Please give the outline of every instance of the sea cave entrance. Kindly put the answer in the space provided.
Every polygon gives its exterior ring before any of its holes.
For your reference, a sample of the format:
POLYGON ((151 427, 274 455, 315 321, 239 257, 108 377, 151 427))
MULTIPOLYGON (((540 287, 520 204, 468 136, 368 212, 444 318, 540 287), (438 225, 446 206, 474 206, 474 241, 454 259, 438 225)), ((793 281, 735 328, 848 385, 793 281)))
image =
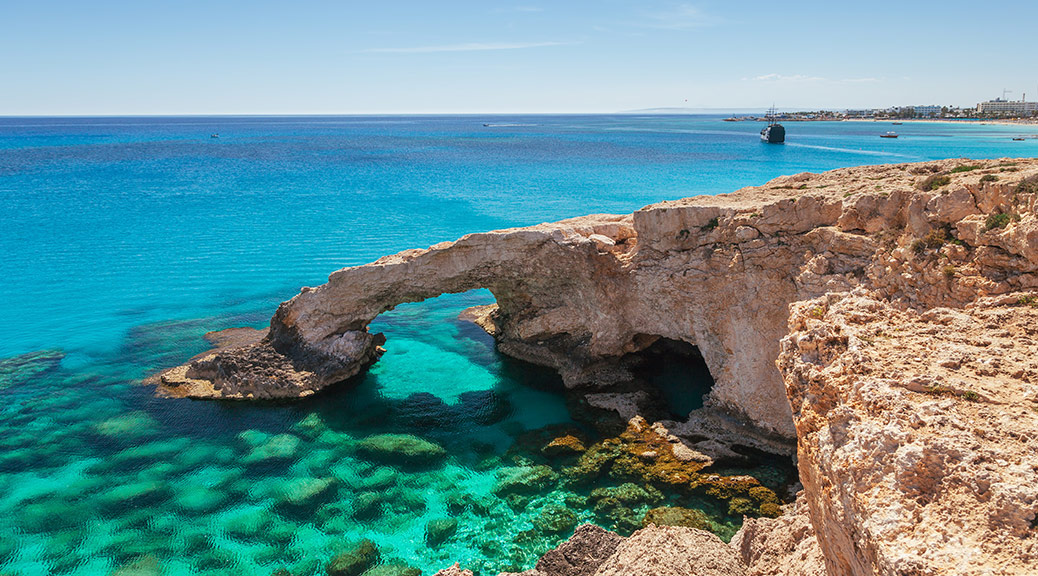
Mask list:
POLYGON ((632 355, 632 370, 638 380, 646 385, 647 391, 657 396, 661 416, 680 421, 687 419, 690 412, 703 407, 705 398, 713 388, 714 380, 698 347, 683 341, 664 338, 658 338, 653 344, 641 351, 632 355))

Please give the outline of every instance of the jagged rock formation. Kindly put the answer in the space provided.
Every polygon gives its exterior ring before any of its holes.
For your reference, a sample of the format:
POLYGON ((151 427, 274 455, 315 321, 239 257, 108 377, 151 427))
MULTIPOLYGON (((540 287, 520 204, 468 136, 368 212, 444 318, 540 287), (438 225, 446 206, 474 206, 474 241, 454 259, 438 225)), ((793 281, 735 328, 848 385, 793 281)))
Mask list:
POLYGON ((1032 292, 982 298, 964 308, 899 309, 861 289, 849 294, 835 294, 794 305, 790 336, 784 338, 779 362, 785 374, 798 430, 800 475, 829 574, 1035 574, 1038 561, 1038 364, 1035 336, 1038 332, 1038 295, 1032 292))
MULTIPOLYGON (((168 392, 185 396, 234 398, 302 396, 350 376, 378 357, 380 337, 365 330, 372 318, 400 303, 481 287, 493 291, 499 309, 478 314, 507 354, 558 369, 569 387, 589 387, 588 403, 631 416, 639 409, 636 395, 611 395, 607 386, 630 377, 616 359, 666 338, 698 346, 716 382, 705 409, 692 414, 688 423, 664 423, 672 434, 690 436, 716 425, 718 438, 737 429, 710 419, 734 415, 768 433, 796 438, 807 509, 829 574, 1028 574, 1037 563, 1036 378, 1033 305, 1038 284, 1038 160, 947 161, 867 167, 785 177, 728 195, 696 197, 649 206, 629 216, 591 216, 525 228, 475 234, 423 250, 412 250, 332 274, 327 284, 304 290, 277 310, 267 334, 255 342, 210 353, 159 377, 168 392)), ((772 558, 759 574, 785 574, 777 558, 813 555, 773 535, 803 526, 768 523, 740 542, 742 557, 772 558)))
POLYGON ((785 507, 783 515, 776 518, 745 518, 743 525, 730 542, 730 546, 737 552, 747 567, 747 576, 826 576, 825 562, 809 516, 807 503, 802 491, 794 503, 785 507))

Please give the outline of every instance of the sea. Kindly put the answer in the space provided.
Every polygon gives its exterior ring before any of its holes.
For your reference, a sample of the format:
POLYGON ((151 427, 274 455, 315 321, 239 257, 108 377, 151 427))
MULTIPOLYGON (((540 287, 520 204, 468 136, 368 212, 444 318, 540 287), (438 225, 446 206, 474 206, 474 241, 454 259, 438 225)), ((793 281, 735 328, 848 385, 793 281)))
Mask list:
MULTIPOLYGON (((0 345, 0 574, 324 574, 330 559, 365 538, 377 545, 383 564, 413 566, 429 574, 456 562, 483 575, 532 567, 537 556, 569 536, 565 531, 545 529, 544 515, 567 505, 578 521, 603 522, 572 488, 551 485, 516 507, 495 494, 500 477, 525 464, 514 445, 545 427, 579 427, 554 373, 501 356, 486 333, 456 317, 466 307, 494 301, 486 290, 443 296, 383 313, 371 327, 387 335, 386 354, 368 372, 311 399, 276 404, 159 399, 143 379, 206 350, 205 332, 240 326, 264 327, 277 305, 305 286, 320 285, 333 270, 485 230, 528 225, 591 213, 627 213, 657 201, 728 192, 785 174, 944 158, 1038 157, 1038 127, 969 123, 788 122, 785 145, 763 145, 756 122, 724 122, 720 115, 626 115, 453 116, 0 117, 0 301, 5 319, 0 345), (442 446, 447 455, 438 466, 417 468, 370 460, 357 446, 379 434, 403 434, 442 446), (878 138, 896 128, 899 139, 878 138)), ((679 403, 695 404, 679 372, 661 383, 679 403)), ((742 520, 719 513, 713 519, 721 536, 729 538, 742 520)))

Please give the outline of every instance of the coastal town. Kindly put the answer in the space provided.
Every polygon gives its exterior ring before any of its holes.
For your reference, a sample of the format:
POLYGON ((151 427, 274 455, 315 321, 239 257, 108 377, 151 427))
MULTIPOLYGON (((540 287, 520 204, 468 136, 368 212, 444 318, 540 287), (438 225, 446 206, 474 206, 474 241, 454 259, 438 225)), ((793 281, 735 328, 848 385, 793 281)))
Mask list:
MULTIPOLYGON (((990 121, 1034 124, 1038 124, 1038 101, 1027 101, 1025 92, 1019 101, 1006 99, 1007 91, 1003 91, 1003 96, 979 103, 971 107, 962 107, 933 104, 919 105, 894 106, 886 108, 776 112, 773 119, 786 122, 811 121, 868 120, 885 121, 889 120, 902 121, 938 120, 947 121, 990 121)), ((764 121, 769 119, 764 116, 746 115, 729 117, 725 121, 764 121)))

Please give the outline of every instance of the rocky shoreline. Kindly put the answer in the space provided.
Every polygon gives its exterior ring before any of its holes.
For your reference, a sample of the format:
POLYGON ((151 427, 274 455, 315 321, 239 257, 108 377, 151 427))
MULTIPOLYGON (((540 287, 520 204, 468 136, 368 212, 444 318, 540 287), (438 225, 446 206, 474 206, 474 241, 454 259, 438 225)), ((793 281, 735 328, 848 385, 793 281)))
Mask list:
MULTIPOLYGON (((628 216, 596 215, 531 227, 483 233, 335 272, 321 287, 307 288, 277 309, 268 332, 219 349, 157 376, 160 388, 173 396, 231 399, 304 397, 350 377, 378 359, 382 337, 366 330, 369 321, 394 306, 450 292, 489 287, 498 305, 476 315, 507 355, 554 368, 587 403, 635 423, 644 410, 626 359, 665 339, 696 346, 715 381, 704 407, 680 421, 644 422, 693 460, 711 461, 750 449, 781 453, 795 441, 803 495, 780 518, 748 520, 729 546, 694 528, 648 526, 625 540, 599 564, 571 559, 569 572, 535 568, 528 576, 564 574, 830 574, 1031 574, 1038 563, 1038 404, 1035 307, 1038 302, 1038 160, 959 160, 853 168, 785 177, 728 195, 696 197, 649 206, 628 216)), ((756 514, 775 515, 774 502, 758 499, 756 514)), ((570 543, 582 547, 583 528, 570 543)))

